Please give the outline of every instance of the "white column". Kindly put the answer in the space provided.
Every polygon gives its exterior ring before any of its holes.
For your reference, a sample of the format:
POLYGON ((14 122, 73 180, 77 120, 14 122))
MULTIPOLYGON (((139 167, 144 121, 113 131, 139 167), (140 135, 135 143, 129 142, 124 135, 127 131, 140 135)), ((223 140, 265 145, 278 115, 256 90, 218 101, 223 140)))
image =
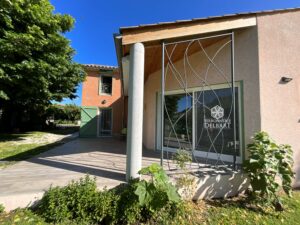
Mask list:
POLYGON ((141 43, 136 43, 131 46, 130 53, 129 81, 128 92, 128 115, 127 138, 127 150, 126 173, 126 177, 127 181, 131 178, 135 178, 139 177, 138 172, 142 166, 142 149, 143 115, 144 86, 144 60, 145 54, 144 45, 141 43))

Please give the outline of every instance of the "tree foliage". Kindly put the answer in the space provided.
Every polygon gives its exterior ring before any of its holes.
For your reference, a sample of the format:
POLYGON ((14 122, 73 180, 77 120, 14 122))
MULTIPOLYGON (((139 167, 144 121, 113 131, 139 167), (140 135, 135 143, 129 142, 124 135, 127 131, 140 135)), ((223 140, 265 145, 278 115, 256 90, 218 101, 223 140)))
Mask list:
POLYGON ((0 3, 0 106, 5 109, 9 109, 15 111, 30 110, 39 108, 49 104, 51 100, 61 101, 64 97, 75 98, 76 85, 84 80, 85 74, 81 66, 73 61, 74 51, 70 45, 70 41, 63 34, 72 29, 75 20, 69 15, 54 14, 54 7, 46 0, 2 0, 0 3))
POLYGON ((57 104, 52 104, 54 105, 50 105, 47 109, 47 116, 48 118, 52 118, 56 121, 70 121, 74 122, 80 120, 80 107, 72 104, 61 105, 57 104))

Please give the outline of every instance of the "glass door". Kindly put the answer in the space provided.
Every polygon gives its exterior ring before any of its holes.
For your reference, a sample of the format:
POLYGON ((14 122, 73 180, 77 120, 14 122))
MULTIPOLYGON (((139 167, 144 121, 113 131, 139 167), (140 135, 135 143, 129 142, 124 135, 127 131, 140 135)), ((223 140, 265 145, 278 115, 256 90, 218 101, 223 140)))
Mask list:
POLYGON ((236 132, 236 140, 238 145, 239 135, 239 100, 238 102, 239 95, 237 86, 235 89, 235 109, 233 105, 233 96, 231 87, 212 89, 195 91, 194 95, 195 97, 195 144, 195 150, 200 152, 202 156, 215 159, 225 159, 224 161, 232 160, 234 153, 238 157, 241 155, 239 150, 236 154, 233 148, 233 144, 235 139, 234 132, 236 132), (235 124, 234 122, 234 109, 235 111, 235 124))
POLYGON ((100 137, 104 137, 111 136, 112 134, 112 109, 110 108, 100 108, 99 111, 99 117, 98 124, 99 122, 98 130, 98 134, 100 137))
POLYGON ((193 134, 192 133, 192 123, 193 119, 192 102, 193 102, 192 93, 186 94, 174 94, 165 96, 165 100, 164 123, 164 145, 165 147, 185 149, 191 149, 192 147, 193 134))
POLYGON ((236 155, 237 163, 241 163, 240 140, 240 100, 239 85, 237 82, 234 95, 231 87, 227 85, 212 85, 209 87, 200 87, 187 89, 188 92, 176 91, 166 92, 165 96, 164 123, 163 143, 164 149, 172 151, 179 149, 193 150, 195 155, 203 158, 220 160, 229 162, 233 162, 233 156, 236 155), (234 149, 234 141, 238 149, 236 153, 234 149), (233 95, 235 97, 235 105, 233 104, 233 95))

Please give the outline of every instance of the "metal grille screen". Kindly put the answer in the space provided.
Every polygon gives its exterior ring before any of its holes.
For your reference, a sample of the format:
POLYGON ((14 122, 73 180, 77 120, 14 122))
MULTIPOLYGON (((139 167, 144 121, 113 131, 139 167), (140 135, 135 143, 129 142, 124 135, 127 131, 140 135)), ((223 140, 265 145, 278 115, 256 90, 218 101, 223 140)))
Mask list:
POLYGON ((234 69, 234 33, 219 35, 163 44, 162 94, 161 109, 162 118, 161 122, 163 151, 175 151, 178 149, 184 149, 192 152, 195 160, 201 160, 205 162, 216 165, 230 163, 236 164, 241 155, 239 148, 240 130, 240 120, 239 116, 240 112, 240 102, 239 104, 240 92, 239 85, 235 82, 234 69))

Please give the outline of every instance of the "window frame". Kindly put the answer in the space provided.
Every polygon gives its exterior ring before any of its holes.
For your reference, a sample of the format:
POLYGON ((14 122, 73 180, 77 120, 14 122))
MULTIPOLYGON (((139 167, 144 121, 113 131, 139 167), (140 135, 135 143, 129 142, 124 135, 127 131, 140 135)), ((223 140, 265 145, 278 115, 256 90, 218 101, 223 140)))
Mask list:
POLYGON ((112 96, 113 94, 113 77, 112 75, 100 74, 99 79, 99 86, 98 95, 103 96, 112 96), (111 78, 111 91, 110 95, 109 93, 103 93, 102 91, 103 77, 107 77, 111 78))
MULTIPOLYGON (((242 81, 235 81, 235 87, 238 88, 238 98, 239 110, 238 108, 239 121, 238 126, 239 124, 239 150, 240 156, 237 156, 237 163, 240 164, 244 161, 245 157, 245 149, 244 142, 245 144, 244 129, 244 114, 243 83, 242 81)), ((156 149, 161 151, 162 150, 171 152, 175 152, 178 150, 175 148, 163 146, 163 135, 160 130, 160 123, 162 122, 163 118, 161 114, 160 106, 161 102, 161 92, 158 92, 157 106, 157 110, 156 114, 157 116, 156 127, 156 149)), ((200 90, 220 89, 225 88, 230 88, 229 84, 222 83, 220 84, 213 84, 206 87, 192 87, 185 90, 180 89, 170 90, 165 91, 165 96, 170 95, 183 94, 186 92, 191 92, 194 98, 194 93, 200 90)), ((193 123, 193 149, 195 156, 201 157, 205 156, 208 152, 203 152, 195 149, 195 134, 195 126, 194 122, 193 123)), ((228 162, 232 162, 232 156, 223 154, 222 153, 221 160, 228 162)), ((209 154, 211 159, 215 159, 216 158, 213 153, 209 154)), ((193 107, 193 121, 195 118, 195 110, 193 107)))

